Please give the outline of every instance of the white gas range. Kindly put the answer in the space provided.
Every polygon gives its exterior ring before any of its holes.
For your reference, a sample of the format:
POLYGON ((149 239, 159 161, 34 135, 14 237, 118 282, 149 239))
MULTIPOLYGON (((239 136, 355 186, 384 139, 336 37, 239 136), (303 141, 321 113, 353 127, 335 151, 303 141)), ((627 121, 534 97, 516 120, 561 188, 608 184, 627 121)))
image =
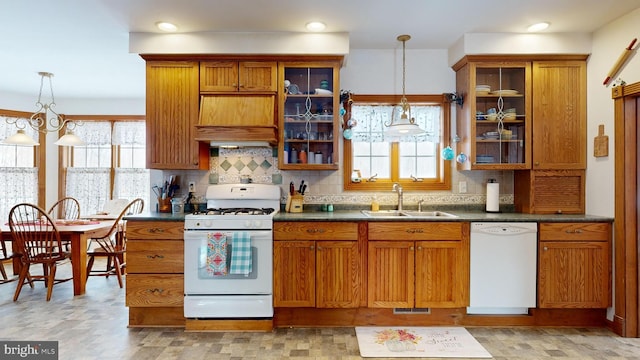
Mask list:
POLYGON ((222 184, 209 186, 206 193, 207 203, 207 211, 185 215, 184 251, 184 283, 185 289, 184 314, 186 318, 268 318, 273 316, 272 274, 273 258, 273 217, 280 209, 280 187, 276 185, 260 184, 222 184))

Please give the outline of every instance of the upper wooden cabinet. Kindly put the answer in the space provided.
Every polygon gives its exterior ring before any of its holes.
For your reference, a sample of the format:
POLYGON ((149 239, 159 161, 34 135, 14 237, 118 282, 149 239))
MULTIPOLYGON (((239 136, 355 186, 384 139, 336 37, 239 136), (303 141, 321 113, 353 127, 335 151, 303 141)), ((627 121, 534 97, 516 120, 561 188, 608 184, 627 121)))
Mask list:
POLYGON ((146 99, 147 167, 154 169, 209 169, 209 147, 207 143, 200 143, 195 140, 195 126, 198 122, 199 102, 199 63, 194 61, 146 61, 146 99))
POLYGON ((459 170, 489 169, 536 170, 577 170, 586 168, 586 55, 532 55, 528 56, 502 55, 471 55, 464 58, 453 67, 456 71, 457 91, 465 96, 463 107, 457 111, 457 126, 459 138, 458 151, 467 154, 468 160, 457 165, 459 170), (506 114, 500 123, 500 108, 506 114), (498 117, 491 116, 491 109, 496 109, 498 117))
POLYGON ((339 69, 341 64, 339 60, 328 61, 283 62, 279 63, 280 82, 284 84, 287 80, 290 85, 280 93, 278 104, 279 134, 279 143, 278 150, 279 168, 285 170, 337 170, 339 162, 338 140, 341 134, 339 97, 340 93, 339 78, 339 69), (303 156, 299 155, 304 152, 303 156))
POLYGON ((462 139, 458 144, 458 152, 467 155, 467 161, 457 163, 458 170, 484 169, 530 169, 531 152, 530 148, 531 138, 531 93, 530 89, 531 69, 529 61, 469 61, 457 69, 457 92, 464 95, 463 107, 457 111, 458 125, 457 135, 462 139))
POLYGON ((204 61, 200 63, 200 91, 204 93, 209 92, 271 92, 275 93, 277 90, 277 62, 273 61, 204 61))
POLYGON ((532 133, 533 145, 532 158, 532 168, 539 170, 553 170, 586 169, 586 110, 587 87, 586 82, 586 61, 533 61, 533 110, 532 133))

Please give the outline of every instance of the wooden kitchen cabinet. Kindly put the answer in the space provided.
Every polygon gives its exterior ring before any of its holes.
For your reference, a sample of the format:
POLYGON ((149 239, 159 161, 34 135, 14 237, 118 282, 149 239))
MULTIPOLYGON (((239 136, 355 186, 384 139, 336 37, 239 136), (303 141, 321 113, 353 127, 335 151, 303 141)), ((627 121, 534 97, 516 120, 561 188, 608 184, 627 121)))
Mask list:
POLYGON ((533 61, 533 70, 532 91, 534 99, 533 103, 532 140, 532 170, 559 170, 586 169, 586 145, 587 125, 586 116, 587 108, 586 61, 533 61))
POLYGON ((129 309, 129 326, 184 326, 185 322, 183 314, 184 285, 183 278, 184 267, 183 222, 174 221, 137 221, 132 219, 127 221, 127 258, 126 305, 129 309))
POLYGON ((368 226, 368 307, 375 308, 452 308, 468 306, 469 300, 469 223, 418 222, 371 222, 368 226))
POLYGON ((284 62, 279 63, 279 83, 290 82, 289 86, 279 93, 278 109, 279 129, 279 141, 278 150, 279 168, 285 170, 337 170, 339 165, 338 141, 341 135, 339 98, 340 94, 339 77, 339 71, 341 64, 341 58, 336 58, 332 60, 318 61, 284 62), (303 150, 306 154, 306 162, 303 156, 299 156, 303 150))
POLYGON ((146 100, 147 168, 156 169, 174 170, 209 169, 209 144, 195 140, 195 126, 198 122, 199 102, 199 63, 194 61, 160 61, 146 60, 146 100))
POLYGON ((583 214, 585 211, 585 170, 525 170, 514 172, 514 205, 517 212, 527 213, 548 214, 583 214))
POLYGON ((361 253, 358 244, 358 224, 338 222, 274 222, 274 307, 354 308, 359 306, 362 298, 361 253))
POLYGON ((611 223, 539 223, 538 308, 606 308, 611 306, 612 297, 611 290, 611 223))
POLYGON ((200 64, 200 93, 217 92, 268 92, 275 93, 277 90, 277 71, 278 69, 276 61, 233 61, 222 60, 218 61, 202 61, 200 64))
POLYGON ((523 61, 477 60, 466 58, 454 66, 456 73, 456 89, 459 94, 464 94, 464 104, 457 111, 457 134, 461 140, 457 145, 458 153, 464 153, 469 157, 467 161, 457 163, 458 170, 497 170, 530 169, 531 153, 530 147, 531 141, 531 69, 530 62, 523 61))

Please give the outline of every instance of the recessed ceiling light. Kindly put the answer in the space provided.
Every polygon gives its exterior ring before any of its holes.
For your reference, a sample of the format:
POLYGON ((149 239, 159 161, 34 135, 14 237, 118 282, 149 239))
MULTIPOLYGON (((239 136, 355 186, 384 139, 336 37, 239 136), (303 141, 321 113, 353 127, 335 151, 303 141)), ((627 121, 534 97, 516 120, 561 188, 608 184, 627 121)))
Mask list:
POLYGON ((177 31, 177 26, 171 23, 167 22, 157 22, 156 25, 160 30, 167 32, 173 32, 177 31))
POLYGON ((532 25, 527 28, 527 31, 530 32, 538 32, 544 30, 549 27, 550 23, 548 22, 541 22, 532 25))
POLYGON ((314 21, 306 24, 306 26, 307 30, 312 31, 321 31, 325 29, 326 27, 326 25, 324 23, 316 21, 314 21))

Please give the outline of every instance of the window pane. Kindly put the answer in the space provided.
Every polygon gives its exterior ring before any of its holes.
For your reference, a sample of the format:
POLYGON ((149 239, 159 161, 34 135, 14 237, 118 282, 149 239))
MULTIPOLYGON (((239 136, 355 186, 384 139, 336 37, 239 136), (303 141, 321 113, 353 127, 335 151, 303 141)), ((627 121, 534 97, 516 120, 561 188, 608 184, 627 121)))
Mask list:
MULTIPOLYGON (((4 144, 0 143, 0 184, 2 184, 2 196, 0 196, 0 217, 5 222, 7 221, 9 212, 13 206, 22 202, 38 204, 38 169, 35 165, 37 147, 31 146, 21 146, 4 144)), ((15 124, 7 123, 16 121, 24 123, 27 120, 22 120, 18 118, 10 118, 0 117, 0 141, 8 137, 15 134, 18 128, 15 124)), ((39 133, 28 126, 25 126, 24 130, 26 134, 37 141, 39 133)))

